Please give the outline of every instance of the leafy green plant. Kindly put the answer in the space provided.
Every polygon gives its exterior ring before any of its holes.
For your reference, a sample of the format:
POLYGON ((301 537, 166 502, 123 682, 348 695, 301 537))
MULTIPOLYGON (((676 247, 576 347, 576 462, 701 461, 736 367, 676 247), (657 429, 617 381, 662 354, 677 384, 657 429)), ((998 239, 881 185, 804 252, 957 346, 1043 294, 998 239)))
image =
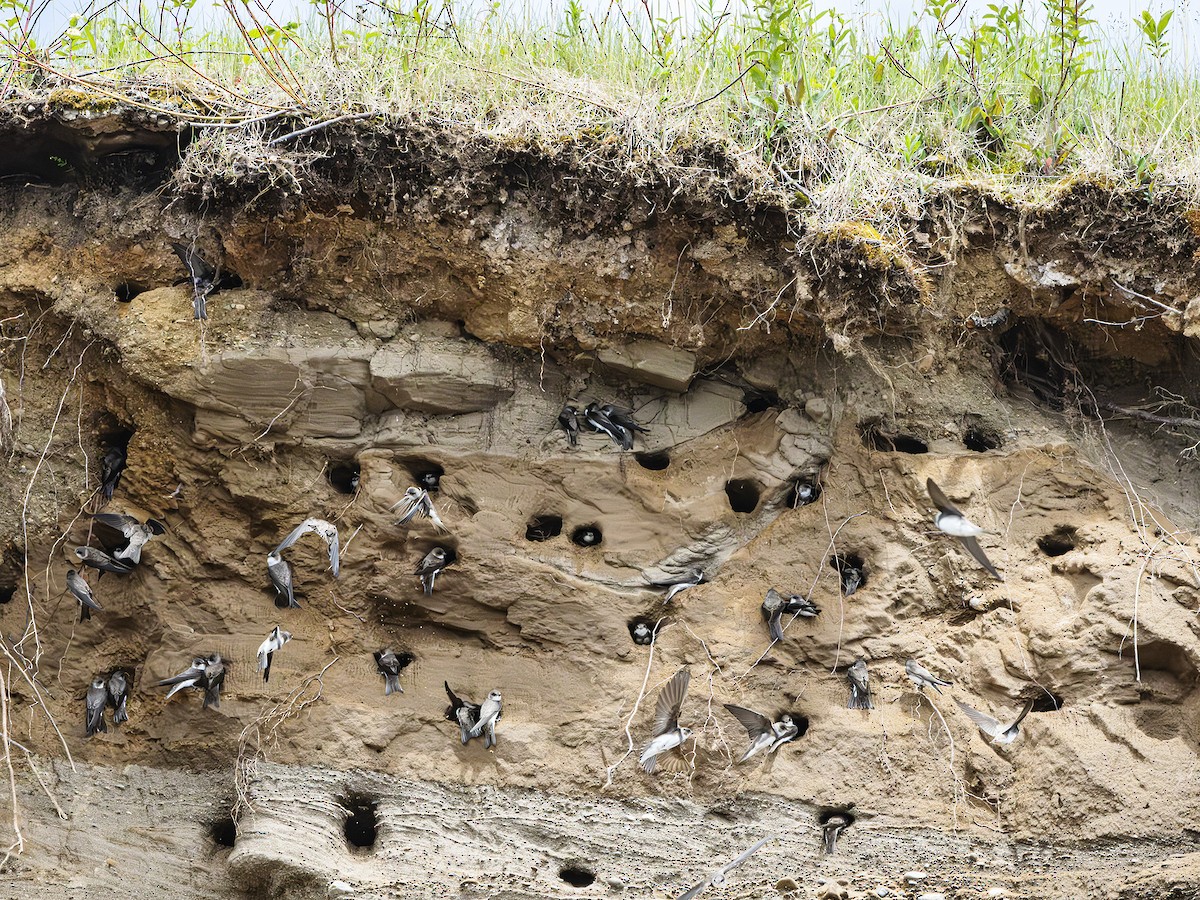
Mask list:
POLYGON ((1148 10, 1142 10, 1140 18, 1135 19, 1136 25, 1144 37, 1147 50, 1154 59, 1160 62, 1169 54, 1169 46, 1166 40, 1167 30, 1174 11, 1169 9, 1160 17, 1156 19, 1148 10))

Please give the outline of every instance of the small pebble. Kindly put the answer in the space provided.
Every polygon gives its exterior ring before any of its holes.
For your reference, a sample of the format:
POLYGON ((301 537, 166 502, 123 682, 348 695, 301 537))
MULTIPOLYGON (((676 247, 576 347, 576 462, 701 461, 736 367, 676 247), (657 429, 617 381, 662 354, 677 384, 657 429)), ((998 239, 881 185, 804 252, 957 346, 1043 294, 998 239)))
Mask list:
POLYGON ((995 887, 987 890, 987 896, 991 898, 1001 898, 1007 895, 1004 888, 999 887, 995 887))
POLYGON ((880 898, 884 898, 890 895, 890 890, 885 886, 878 886, 874 892, 876 896, 880 898))
POLYGON ((945 895, 940 892, 931 892, 929 893, 925 893, 918 896, 917 900, 946 900, 945 895))
POLYGON ((904 874, 904 878, 907 883, 911 885, 917 884, 923 881, 928 877, 927 873, 920 871, 909 871, 904 874))
POLYGON ((778 881, 775 886, 776 890, 782 893, 787 893, 799 891, 800 887, 796 881, 790 878, 783 878, 778 881))

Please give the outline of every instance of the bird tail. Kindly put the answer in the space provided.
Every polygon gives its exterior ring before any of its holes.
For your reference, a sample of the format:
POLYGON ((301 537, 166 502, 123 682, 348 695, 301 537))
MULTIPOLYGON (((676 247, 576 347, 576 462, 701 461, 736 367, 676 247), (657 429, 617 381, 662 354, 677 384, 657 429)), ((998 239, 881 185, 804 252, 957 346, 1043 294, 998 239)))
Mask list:
POLYGON ((485 738, 485 749, 490 749, 496 744, 495 729, 494 723, 490 723, 486 731, 485 738))
POLYGON ((835 854, 837 834, 836 830, 831 828, 826 828, 823 837, 824 853, 827 855, 835 854))
POLYGON ((398 674, 387 674, 385 677, 385 697, 395 692, 403 693, 398 674))
POLYGON ((91 619, 91 612, 90 608, 86 605, 81 603, 80 622, 91 619))
POLYGON ((206 295, 196 290, 194 297, 194 320, 208 320, 206 308, 206 295))
POLYGON ((468 744, 471 738, 471 733, 464 723, 460 722, 461 741, 464 746, 468 744))
POLYGON ((203 708, 207 708, 220 709, 220 683, 210 686, 206 689, 203 704, 203 708))
POLYGON ((874 709, 872 704, 869 692, 860 692, 856 689, 852 689, 850 699, 848 704, 848 708, 853 709, 874 709))
POLYGON ((122 699, 114 712, 113 721, 114 725, 126 722, 128 718, 126 706, 127 701, 126 699, 122 699))

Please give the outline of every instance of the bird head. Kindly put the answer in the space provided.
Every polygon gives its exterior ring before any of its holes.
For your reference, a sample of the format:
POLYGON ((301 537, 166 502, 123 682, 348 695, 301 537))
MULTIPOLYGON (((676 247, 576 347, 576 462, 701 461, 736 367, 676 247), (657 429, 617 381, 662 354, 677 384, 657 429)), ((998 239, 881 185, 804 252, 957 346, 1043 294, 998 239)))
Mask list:
POLYGON ((90 548, 81 547, 77 547, 74 551, 78 558, 83 559, 87 558, 87 550, 90 548))
POLYGON ((105 682, 103 678, 99 676, 93 678, 91 685, 94 688, 105 688, 105 682))
POLYGON ((693 733, 691 729, 684 727, 680 727, 681 741, 685 741, 691 738, 693 733))
POLYGON ((781 724, 787 727, 791 727, 794 725, 794 721, 789 714, 785 714, 781 716, 780 721, 781 724))
POLYGON ((502 701, 502 696, 499 691, 493 690, 488 694, 488 699, 494 702, 498 703, 502 701))
POLYGON ((444 549, 438 547, 434 548, 431 554, 435 560, 439 561, 444 561, 446 557, 446 553, 444 549))
POLYGON ((287 631, 281 631, 279 634, 281 641, 285 642, 289 641, 292 637, 291 633, 287 631))

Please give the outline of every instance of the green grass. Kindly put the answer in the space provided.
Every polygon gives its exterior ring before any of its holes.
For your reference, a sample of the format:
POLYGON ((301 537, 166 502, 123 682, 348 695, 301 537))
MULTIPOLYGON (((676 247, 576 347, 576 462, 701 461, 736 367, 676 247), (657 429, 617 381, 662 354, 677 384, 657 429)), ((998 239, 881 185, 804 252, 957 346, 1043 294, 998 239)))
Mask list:
MULTIPOLYGON (((158 0, 80 20, 56 40, 31 41, 29 0, 2 0, 7 64, 1 87, 25 96, 47 80, 208 121, 232 122, 297 108, 314 122, 347 113, 418 114, 434 121, 465 125, 499 138, 554 144, 577 135, 613 136, 633 159, 665 163, 679 147, 702 140, 722 142, 755 182, 792 202, 802 214, 827 223, 859 217, 885 223, 909 218, 931 191, 950 182, 970 182, 1005 195, 1035 197, 1065 180, 1086 177, 1147 191, 1196 192, 1198 149, 1197 75, 1170 18, 1140 15, 1136 41, 1114 41, 1099 32, 1084 1, 1046 0, 1036 6, 994 7, 970 23, 953 0, 929 0, 917 20, 864 27, 805 0, 760 0, 743 16, 722 15, 724 2, 704 8, 691 26, 655 18, 641 0, 614 1, 599 19, 571 6, 557 23, 518 22, 498 14, 470 16, 449 2, 380 0, 358 22, 315 0, 304 22, 276 22, 256 0, 228 0, 203 32, 194 25, 194 0, 158 0)), ((227 129, 229 139, 245 140, 247 129, 227 129)))

